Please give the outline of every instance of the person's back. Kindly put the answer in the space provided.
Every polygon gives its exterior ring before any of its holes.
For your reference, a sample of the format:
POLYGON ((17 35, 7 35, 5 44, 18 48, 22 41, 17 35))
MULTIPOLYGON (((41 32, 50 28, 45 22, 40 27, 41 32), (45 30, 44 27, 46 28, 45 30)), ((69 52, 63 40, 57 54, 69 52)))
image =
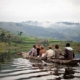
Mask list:
POLYGON ((47 59, 49 59, 53 57, 54 57, 55 54, 52 48, 52 46, 49 46, 49 50, 46 51, 47 59))
POLYGON ((30 51, 29 54, 31 56, 36 56, 37 54, 36 50, 36 46, 34 44, 33 47, 30 51))
POLYGON ((41 45, 40 52, 39 51, 40 55, 39 53, 40 57, 47 52, 46 51, 46 50, 43 45, 42 47, 41 45))
POLYGON ((56 59, 61 58, 62 52, 62 51, 63 50, 59 49, 59 45, 57 44, 56 43, 54 51, 55 53, 55 58, 58 58, 56 59))
POLYGON ((61 57, 62 53, 62 50, 60 49, 54 49, 55 54, 55 58, 57 58, 57 59, 61 57))
POLYGON ((64 51, 65 52, 64 55, 65 59, 71 60, 75 57, 73 49, 71 48, 69 43, 67 43, 64 51))
POLYGON ((39 56, 40 50, 40 46, 38 45, 36 45, 37 55, 38 56, 39 56))

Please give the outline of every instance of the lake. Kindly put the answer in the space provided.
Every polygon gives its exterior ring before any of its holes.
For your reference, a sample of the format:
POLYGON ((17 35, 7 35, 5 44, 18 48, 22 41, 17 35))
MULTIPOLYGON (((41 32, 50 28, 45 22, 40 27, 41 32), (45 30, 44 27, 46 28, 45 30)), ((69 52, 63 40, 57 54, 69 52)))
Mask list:
MULTIPOLYGON (((64 65, 60 65, 52 63, 47 63, 43 61, 42 62, 35 60, 34 61, 32 60, 25 59, 21 57, 19 58, 15 57, 11 59, 10 60, 10 61, 5 62, 7 63, 0 64, 0 80, 80 80, 80 63, 77 63, 79 64, 74 66, 64 65)), ((80 58, 80 54, 78 54, 77 53, 76 58, 80 58)))

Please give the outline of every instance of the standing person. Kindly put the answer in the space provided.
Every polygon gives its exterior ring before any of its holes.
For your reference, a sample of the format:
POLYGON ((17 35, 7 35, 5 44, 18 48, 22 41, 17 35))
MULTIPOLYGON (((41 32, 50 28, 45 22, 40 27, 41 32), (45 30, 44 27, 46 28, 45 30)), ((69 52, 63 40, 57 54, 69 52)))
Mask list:
POLYGON ((36 45, 33 45, 33 48, 30 50, 29 55, 32 56, 36 56, 37 54, 36 45))
POLYGON ((60 49, 58 44, 55 44, 55 49, 54 50, 55 54, 55 58, 59 59, 60 57, 61 59, 62 51, 61 49, 60 49))
POLYGON ((70 43, 66 43, 66 46, 64 50, 64 55, 65 59, 71 60, 75 57, 74 52, 72 47, 70 47, 70 43))
POLYGON ((53 51, 52 46, 49 46, 49 48, 46 52, 47 59, 49 59, 55 56, 54 49, 53 51))

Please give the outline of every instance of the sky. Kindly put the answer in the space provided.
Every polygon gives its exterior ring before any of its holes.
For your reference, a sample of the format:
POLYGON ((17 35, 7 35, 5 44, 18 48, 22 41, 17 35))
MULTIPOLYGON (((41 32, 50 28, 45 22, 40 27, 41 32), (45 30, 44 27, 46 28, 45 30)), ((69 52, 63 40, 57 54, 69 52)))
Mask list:
POLYGON ((80 0, 0 0, 0 21, 11 22, 21 22, 30 21, 28 20, 32 21, 36 21, 43 22, 47 21, 52 22, 63 22, 67 21, 68 22, 80 22, 80 0))

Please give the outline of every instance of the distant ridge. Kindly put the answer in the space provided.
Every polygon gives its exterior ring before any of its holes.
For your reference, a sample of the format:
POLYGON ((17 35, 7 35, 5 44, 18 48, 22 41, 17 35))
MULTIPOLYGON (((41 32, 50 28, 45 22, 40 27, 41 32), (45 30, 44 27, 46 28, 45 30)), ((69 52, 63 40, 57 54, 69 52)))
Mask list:
POLYGON ((18 34, 16 33, 20 31, 23 32, 23 36, 29 36, 27 35, 31 36, 36 37, 51 38, 61 40, 63 40, 76 41, 80 42, 80 23, 68 22, 58 22, 54 23, 46 22, 40 22, 34 21, 36 22, 32 21, 28 21, 24 22, 17 23, 11 22, 0 22, 0 28, 5 29, 3 30, 9 31, 15 34, 18 34))

